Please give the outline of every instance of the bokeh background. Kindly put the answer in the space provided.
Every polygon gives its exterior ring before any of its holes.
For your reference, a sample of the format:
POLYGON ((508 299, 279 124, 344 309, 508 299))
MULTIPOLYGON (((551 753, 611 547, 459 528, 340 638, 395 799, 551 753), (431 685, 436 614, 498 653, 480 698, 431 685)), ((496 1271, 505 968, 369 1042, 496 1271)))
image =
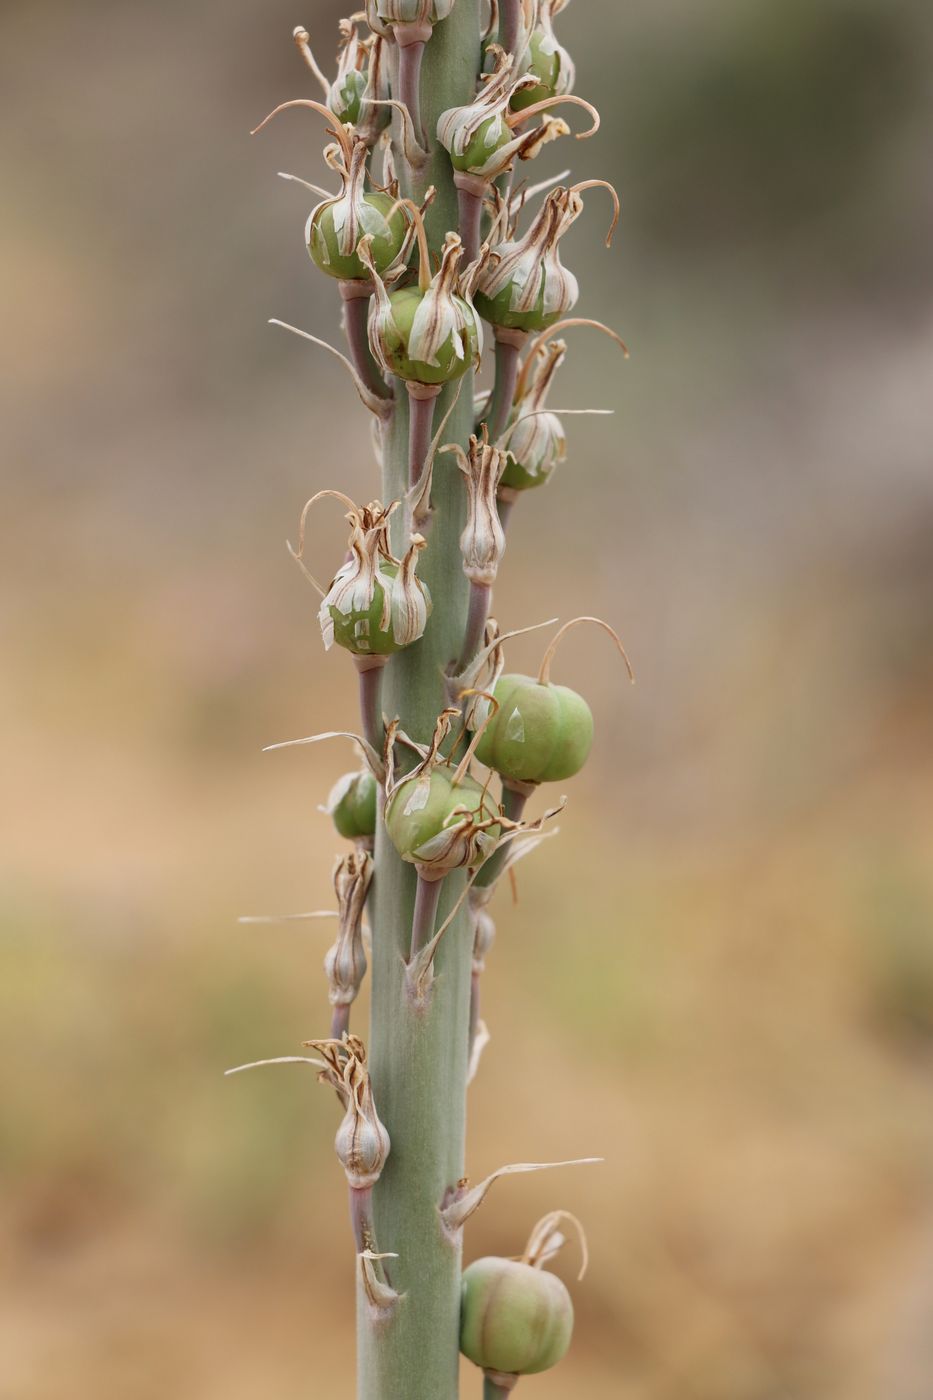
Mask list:
MULTIPOLYGON (((537 1215, 558 1204, 583 1215, 594 1245, 572 1354, 558 1371, 524 1385, 541 1400, 585 1393, 597 1400, 927 1400, 933 1388, 933 733, 933 622, 931 26, 927 0, 665 0, 619 5, 577 0, 560 25, 604 122, 597 141, 547 150, 535 170, 609 176, 623 192, 624 222, 611 254, 598 193, 565 245, 584 287, 579 309, 614 323, 633 347, 626 364, 608 341, 575 331, 560 404, 615 407, 614 419, 570 419, 571 457, 551 486, 517 508, 496 610, 504 627, 595 610, 621 629, 639 672, 634 691, 597 633, 571 638, 557 670, 590 696, 599 726, 594 761, 572 786, 559 840, 521 867, 519 904, 501 898, 485 996, 493 1039, 471 1098, 470 1171, 477 1178, 502 1162, 604 1152, 606 1166, 502 1183, 469 1229, 467 1254, 518 1251, 537 1215)), ((4 451, 0 708, 2 804, 0 1394, 3 1400, 351 1400, 352 1270, 330 1096, 290 1071, 222 1080, 226 1065, 291 1049, 322 1026, 324 927, 238 928, 237 914, 327 907, 334 838, 316 807, 350 759, 338 746, 261 755, 262 744, 342 724, 355 704, 351 668, 318 646, 316 603, 283 549, 305 497, 327 484, 366 500, 376 487, 364 413, 330 359, 264 324, 274 314, 329 335, 338 306, 303 252, 304 193, 274 178, 280 168, 319 180, 320 129, 297 113, 250 141, 247 130, 278 100, 313 92, 288 36, 304 20, 327 57, 338 7, 322 1, 5 2, 0 13, 4 451)), ((339 522, 320 519, 313 547, 321 573, 340 558, 339 522)), ((512 667, 532 667, 543 643, 533 635, 512 645, 512 667)))

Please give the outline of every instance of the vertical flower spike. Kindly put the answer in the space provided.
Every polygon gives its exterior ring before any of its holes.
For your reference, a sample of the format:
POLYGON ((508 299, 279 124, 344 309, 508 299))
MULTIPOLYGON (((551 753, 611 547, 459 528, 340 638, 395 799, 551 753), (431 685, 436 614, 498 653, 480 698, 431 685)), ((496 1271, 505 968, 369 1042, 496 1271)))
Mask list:
POLYGON ((329 988, 329 1002, 334 1009, 332 1025, 332 1038, 340 1039, 349 1026, 349 1008, 357 997, 367 969, 362 933, 363 913, 372 878, 373 864, 371 856, 366 852, 348 855, 339 860, 334 870, 334 886, 338 907, 338 930, 335 942, 325 956, 324 966, 329 988))

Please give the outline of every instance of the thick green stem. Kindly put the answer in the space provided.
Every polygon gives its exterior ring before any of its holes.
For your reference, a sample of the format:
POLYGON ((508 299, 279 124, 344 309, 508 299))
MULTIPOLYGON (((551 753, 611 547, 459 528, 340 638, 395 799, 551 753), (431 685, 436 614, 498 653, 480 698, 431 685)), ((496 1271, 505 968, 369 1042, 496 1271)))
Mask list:
MULTIPOLYGON (((445 934, 435 959, 436 976, 425 1006, 414 1005, 406 987, 404 963, 410 952, 417 872, 397 856, 380 821, 376 838, 376 870, 370 904, 373 929, 372 1004, 369 1056, 375 1103, 393 1142, 387 1163, 372 1195, 379 1249, 398 1255, 391 1263, 392 1283, 401 1296, 392 1308, 374 1311, 360 1288, 358 1315, 358 1393, 361 1400, 457 1400, 461 1249, 443 1229, 438 1206, 464 1173, 465 1110, 472 940, 468 913, 464 909, 445 934)), ((458 543, 467 516, 463 477, 450 457, 437 458, 431 492, 434 508, 428 544, 419 561, 419 574, 431 591, 433 610, 423 639, 392 658, 383 679, 383 708, 416 741, 427 742, 445 702, 444 674, 462 651, 469 596, 458 543)), ((480 0, 458 0, 449 18, 437 26, 425 50, 421 78, 421 105, 426 135, 432 138, 440 111, 471 101, 480 64, 480 0)), ((448 158, 432 140, 430 161, 414 174, 397 154, 403 194, 418 198, 431 182, 438 192, 426 219, 432 251, 438 251, 448 230, 457 228, 457 200, 448 158)), ((383 500, 402 498, 409 484, 409 395, 397 384, 394 412, 384 438, 383 500)), ((448 424, 446 437, 465 446, 472 428, 473 383, 469 374, 448 424)), ((438 920, 445 918, 462 892, 465 876, 457 871, 443 880, 438 920)), ((450 406, 457 386, 446 387, 437 405, 437 422, 450 406)), ((397 535, 404 522, 399 511, 393 521, 397 535)))

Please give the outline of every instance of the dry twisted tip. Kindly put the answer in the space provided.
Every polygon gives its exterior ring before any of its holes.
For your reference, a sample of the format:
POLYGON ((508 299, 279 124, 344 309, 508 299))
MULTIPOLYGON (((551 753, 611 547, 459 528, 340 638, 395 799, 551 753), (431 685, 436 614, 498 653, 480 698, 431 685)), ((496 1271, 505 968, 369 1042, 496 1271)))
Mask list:
POLYGON ((327 131, 337 139, 348 166, 352 157, 352 142, 347 129, 329 107, 312 99, 300 98, 290 100, 278 105, 254 128, 250 131, 250 135, 254 135, 261 131, 274 117, 284 110, 301 107, 310 109, 325 117, 331 124, 327 131))
POLYGON ((557 1209, 544 1216, 534 1227, 520 1261, 538 1269, 557 1255, 566 1242, 566 1238, 558 1227, 566 1220, 575 1228, 581 1248, 582 1261, 577 1281, 584 1279, 589 1263, 588 1244, 584 1228, 577 1216, 563 1209, 557 1209))
POLYGON ((556 652, 564 636, 572 629, 579 625, 586 623, 598 626, 612 638, 625 663, 631 682, 634 683, 635 677, 631 664, 620 637, 610 625, 601 619, 589 616, 582 616, 572 620, 562 626, 550 643, 544 654, 538 674, 538 683, 544 685, 549 684, 551 666, 556 652))

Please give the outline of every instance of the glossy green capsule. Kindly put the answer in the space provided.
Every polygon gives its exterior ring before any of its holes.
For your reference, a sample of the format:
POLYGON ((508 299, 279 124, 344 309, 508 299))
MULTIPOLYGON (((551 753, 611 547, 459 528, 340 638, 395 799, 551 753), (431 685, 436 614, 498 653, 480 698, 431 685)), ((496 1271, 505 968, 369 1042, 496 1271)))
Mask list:
POLYGON ((537 80, 535 84, 520 88, 511 99, 510 104, 512 111, 520 111, 536 103, 553 98, 558 95, 561 72, 561 51, 555 49, 552 38, 539 29, 532 34, 529 46, 529 60, 526 73, 537 80))
POLYGON ((456 170, 463 172, 469 172, 482 169, 493 155, 509 143, 513 138, 513 132, 499 115, 493 115, 482 122, 461 153, 455 149, 450 152, 451 163, 456 170))
POLYGON ((573 1305, 565 1284, 554 1274, 514 1260, 488 1256, 471 1263, 462 1275, 460 1351, 477 1366, 507 1375, 531 1375, 550 1369, 565 1356, 571 1341, 574 1320, 573 1305))
POLYGON ((328 102, 333 112, 343 124, 356 125, 359 119, 363 97, 366 91, 368 79, 367 74, 359 69, 353 68, 348 71, 331 87, 328 102))
POLYGON ((495 823, 498 811, 494 800, 477 781, 466 775, 454 783, 454 770, 445 764, 439 764, 430 771, 415 774, 397 787, 386 806, 385 821, 387 832, 402 858, 416 864, 429 860, 437 847, 444 848, 445 858, 449 857, 447 869, 475 863, 476 849, 475 836, 462 839, 455 835, 459 828, 489 823, 483 834, 483 845, 491 847, 500 836, 500 828, 495 823))
POLYGON ((459 297, 451 298, 459 312, 458 325, 452 327, 446 338, 435 350, 432 364, 410 354, 415 318, 425 296, 418 288, 406 288, 389 293, 391 319, 387 318, 382 329, 381 351, 392 373, 405 380, 428 385, 443 384, 459 379, 475 362, 479 351, 479 332, 474 311, 467 301, 459 297))
MULTIPOLYGON (((392 266, 400 256, 408 229, 408 221, 405 213, 388 194, 374 192, 358 196, 354 210, 360 237, 371 234, 370 249, 373 263, 380 274, 392 266)), ((343 217, 347 217, 348 197, 318 206, 309 219, 306 235, 309 254, 317 267, 327 275, 342 280, 365 280, 371 275, 356 251, 349 253, 341 252, 341 243, 336 224, 338 209, 343 217)))
POLYGON ((588 757, 593 743, 593 718, 589 707, 580 695, 568 688, 521 675, 502 675, 492 692, 499 705, 484 731, 476 750, 476 758, 509 780, 539 784, 567 779, 580 772, 588 757))
POLYGON ((376 827, 377 805, 377 783, 371 772, 366 769, 346 774, 337 781, 328 798, 327 810, 339 835, 350 841, 374 836, 376 827))
MULTIPOLYGON (((399 570, 396 564, 381 561, 374 578, 370 595, 364 606, 355 606, 342 603, 336 606, 325 598, 321 611, 326 610, 333 625, 333 641, 358 656, 390 656, 412 643, 412 637, 408 634, 402 639, 397 638, 391 603, 387 624, 383 624, 385 588, 392 594, 398 589, 399 570)), ((431 610, 431 600, 427 586, 419 582, 425 621, 431 610)))
POLYGON ((545 310, 545 272, 542 267, 539 274, 539 293, 531 309, 522 311, 513 309, 511 302, 516 298, 512 282, 506 284, 495 296, 491 297, 478 290, 474 293, 474 303, 479 314, 493 326, 533 333, 549 329, 563 316, 567 306, 561 304, 551 311, 545 310))

